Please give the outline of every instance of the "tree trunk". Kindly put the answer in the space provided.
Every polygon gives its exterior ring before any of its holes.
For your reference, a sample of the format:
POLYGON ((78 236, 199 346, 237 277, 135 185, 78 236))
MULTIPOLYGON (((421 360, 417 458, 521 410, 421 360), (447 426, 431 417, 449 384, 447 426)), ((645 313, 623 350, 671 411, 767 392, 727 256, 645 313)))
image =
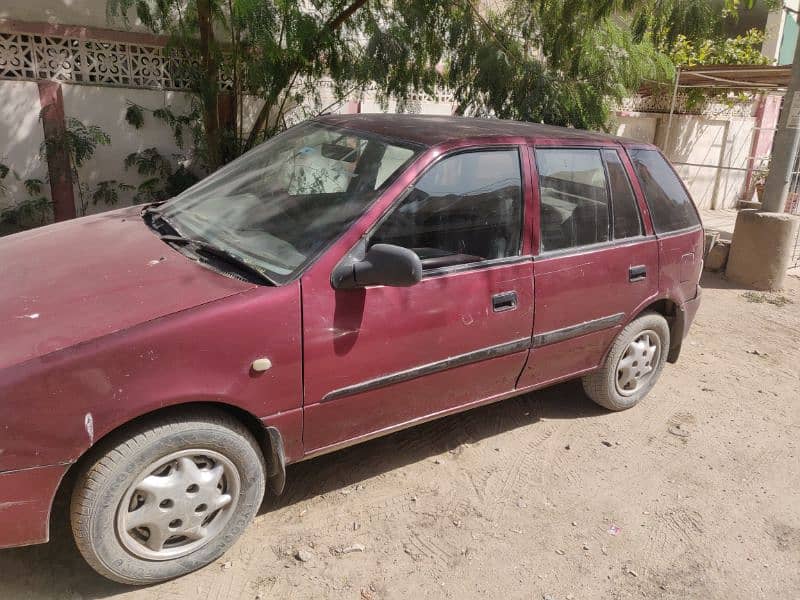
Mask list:
POLYGON ((214 44, 213 19, 211 0, 197 0, 198 19, 199 25, 201 62, 205 76, 201 92, 202 96, 204 112, 204 125, 206 134, 208 167, 212 172, 220 166, 220 138, 218 104, 219 82, 219 66, 216 58, 214 44))

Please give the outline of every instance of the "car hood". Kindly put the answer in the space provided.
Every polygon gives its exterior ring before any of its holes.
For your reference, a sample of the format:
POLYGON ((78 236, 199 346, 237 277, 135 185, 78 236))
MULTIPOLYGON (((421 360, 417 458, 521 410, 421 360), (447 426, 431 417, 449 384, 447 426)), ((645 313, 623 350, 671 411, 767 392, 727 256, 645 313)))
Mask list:
POLYGON ((123 209, 64 222, 9 236, 0 239, 0 369, 41 356, 151 320, 250 289, 255 285, 218 274, 188 259, 160 240, 140 218, 141 206, 123 209))

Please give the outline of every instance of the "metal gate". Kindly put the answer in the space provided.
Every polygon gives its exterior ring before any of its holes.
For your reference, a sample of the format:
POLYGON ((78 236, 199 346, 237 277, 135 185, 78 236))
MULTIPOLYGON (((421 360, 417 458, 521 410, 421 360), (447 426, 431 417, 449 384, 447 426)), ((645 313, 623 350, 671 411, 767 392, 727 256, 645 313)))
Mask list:
MULTIPOLYGON (((800 146, 798 146, 794 160, 788 197, 786 202, 785 211, 796 215, 800 215, 800 146)), ((800 228, 798 231, 794 244, 792 256, 790 263, 790 268, 800 267, 800 228)))

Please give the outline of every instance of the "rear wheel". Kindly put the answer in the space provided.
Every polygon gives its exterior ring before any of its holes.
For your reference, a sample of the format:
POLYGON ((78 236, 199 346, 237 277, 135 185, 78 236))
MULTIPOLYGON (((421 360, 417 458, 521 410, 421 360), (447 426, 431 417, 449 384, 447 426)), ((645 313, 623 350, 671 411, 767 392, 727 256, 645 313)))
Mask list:
POLYGON ((607 409, 617 411, 629 408, 638 403, 654 386, 665 364, 670 343, 670 335, 668 323, 664 317, 658 313, 648 312, 640 316, 628 325, 620 332, 603 364, 599 369, 583 377, 582 381, 585 392, 594 401, 607 409))
POLYGON ((215 560, 232 545, 255 515, 263 498, 265 483, 265 468, 262 453, 249 431, 236 420, 216 411, 203 411, 182 419, 174 418, 141 426, 108 442, 82 469, 75 484, 71 505, 72 530, 79 550, 90 565, 105 577, 123 583, 137 585, 159 582, 191 572, 215 560))

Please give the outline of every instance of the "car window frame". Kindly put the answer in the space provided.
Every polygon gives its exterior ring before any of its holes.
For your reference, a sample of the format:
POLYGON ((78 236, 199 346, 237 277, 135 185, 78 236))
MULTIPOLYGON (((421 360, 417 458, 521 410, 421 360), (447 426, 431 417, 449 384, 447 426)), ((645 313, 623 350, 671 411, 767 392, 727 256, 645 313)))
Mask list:
POLYGON ((608 148, 604 147, 600 149, 601 151, 601 158, 603 163, 606 176, 607 188, 609 192, 609 227, 610 239, 613 241, 630 239, 644 236, 646 230, 644 221, 644 217, 641 209, 639 199, 635 189, 622 152, 620 148, 608 148), (614 193, 611 187, 611 180, 608 168, 608 163, 604 154, 606 151, 615 152, 625 176, 638 219, 639 227, 639 234, 633 236, 617 237, 615 231, 615 226, 614 193))
POLYGON ((535 214, 535 223, 537 247, 535 258, 540 259, 555 257, 577 255, 612 247, 623 246, 642 242, 656 237, 649 232, 645 214, 642 209, 643 197, 640 190, 638 178, 633 182, 627 160, 631 160, 623 146, 616 144, 559 144, 548 143, 529 145, 534 203, 532 210, 535 214), (609 240, 596 243, 549 250, 543 249, 543 243, 541 231, 541 198, 540 175, 536 158, 536 153, 543 150, 593 150, 599 153, 605 176, 609 215, 608 225, 609 229, 609 240), (615 238, 613 234, 613 205, 612 192, 606 162, 603 156, 603 150, 612 150, 616 151, 628 178, 634 198, 640 221, 640 235, 622 238, 615 238))
POLYGON ((519 166, 521 205, 520 230, 518 254, 512 256, 439 267, 431 269, 423 269, 422 276, 423 280, 448 274, 479 270, 504 265, 528 261, 532 259, 532 254, 525 252, 526 244, 526 224, 529 218, 529 194, 530 178, 526 172, 524 144, 512 142, 503 142, 495 144, 482 144, 456 148, 443 152, 428 163, 365 232, 354 246, 345 255, 340 262, 352 258, 354 253, 366 252, 368 240, 393 213, 415 188, 421 179, 431 170, 444 161, 455 156, 469 153, 513 150, 517 152, 519 166))

